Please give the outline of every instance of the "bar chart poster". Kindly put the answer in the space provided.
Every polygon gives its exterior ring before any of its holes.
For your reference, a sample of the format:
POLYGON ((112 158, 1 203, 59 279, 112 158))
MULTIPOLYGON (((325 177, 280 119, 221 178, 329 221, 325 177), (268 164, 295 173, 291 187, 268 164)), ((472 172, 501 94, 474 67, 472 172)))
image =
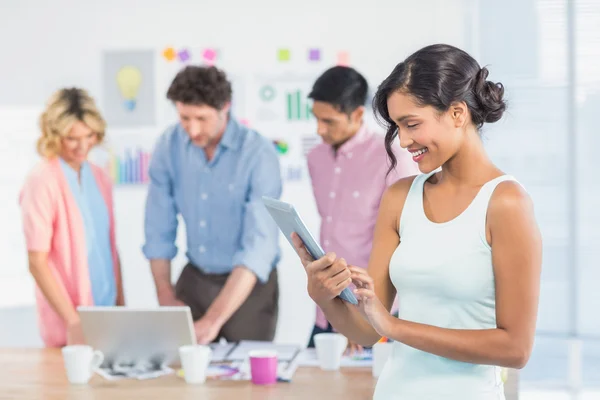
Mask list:
POLYGON ((296 121, 309 120, 312 116, 311 105, 307 99, 307 95, 302 92, 303 91, 299 89, 286 93, 286 101, 287 121, 296 121))
POLYGON ((115 185, 147 184, 149 180, 148 173, 148 168, 151 156, 150 153, 140 148, 126 148, 119 153, 109 152, 106 169, 115 185))
POLYGON ((257 75, 253 81, 249 93, 253 93, 257 96, 250 102, 255 107, 253 111, 255 124, 260 129, 263 123, 268 124, 277 124, 281 127, 301 126, 314 123, 314 117, 312 113, 312 100, 308 98, 315 78, 311 75, 285 74, 274 74, 270 75, 257 75))

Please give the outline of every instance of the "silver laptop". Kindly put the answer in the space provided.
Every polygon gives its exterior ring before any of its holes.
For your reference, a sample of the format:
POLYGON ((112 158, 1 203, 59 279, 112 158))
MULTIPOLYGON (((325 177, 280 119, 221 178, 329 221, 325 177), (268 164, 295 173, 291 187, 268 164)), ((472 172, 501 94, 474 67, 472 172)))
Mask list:
POLYGON ((122 365, 149 364, 157 366, 166 366, 178 361, 178 347, 185 345, 196 344, 193 322, 189 307, 132 308, 128 307, 78 307, 83 332, 87 343, 95 349, 102 351, 104 355, 104 361, 101 368, 111 368, 116 365, 122 365))

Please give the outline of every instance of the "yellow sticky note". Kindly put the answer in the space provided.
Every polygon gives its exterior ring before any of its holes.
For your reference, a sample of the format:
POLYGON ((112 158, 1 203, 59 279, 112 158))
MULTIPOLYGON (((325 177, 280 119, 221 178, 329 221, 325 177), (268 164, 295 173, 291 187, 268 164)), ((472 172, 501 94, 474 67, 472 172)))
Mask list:
POLYGON ((162 54, 164 58, 168 61, 173 61, 177 57, 177 53, 174 48, 170 47, 169 47, 165 49, 162 54))
POLYGON ((182 369, 178 369, 176 373, 178 377, 184 378, 184 370, 182 369))
POLYGON ((285 62, 285 61, 289 61, 291 57, 291 54, 289 49, 279 49, 278 52, 278 61, 285 62))

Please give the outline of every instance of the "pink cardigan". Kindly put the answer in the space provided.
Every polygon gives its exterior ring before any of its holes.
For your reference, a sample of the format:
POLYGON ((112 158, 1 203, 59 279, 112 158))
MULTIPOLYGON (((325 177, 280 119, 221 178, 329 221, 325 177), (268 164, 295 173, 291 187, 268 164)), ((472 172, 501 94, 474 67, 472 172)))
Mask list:
MULTIPOLYGON (((78 207, 65 178, 57 158, 53 158, 39 163, 28 176, 22 189, 19 199, 21 210, 26 244, 28 251, 47 252, 49 266, 62 290, 71 301, 74 307, 93 305, 93 301, 87 261, 84 223, 78 207)), ((40 289, 36 285, 36 297, 38 308, 38 320, 42 339, 47 347, 59 347, 66 344, 66 326, 64 322, 47 301, 40 289)), ((106 203, 109 215, 111 247, 116 280, 120 280, 120 275, 115 236, 115 230, 112 194, 112 184, 106 173, 97 166, 90 163, 100 191, 106 203)), ((118 288, 122 282, 117 282, 118 288)))

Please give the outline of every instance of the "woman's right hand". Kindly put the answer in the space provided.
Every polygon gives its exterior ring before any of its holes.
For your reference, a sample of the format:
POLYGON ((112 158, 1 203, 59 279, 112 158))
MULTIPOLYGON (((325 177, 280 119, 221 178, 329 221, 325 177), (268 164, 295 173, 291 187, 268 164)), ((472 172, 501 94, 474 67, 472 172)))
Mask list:
POLYGON ((302 240, 296 233, 292 233, 292 240, 296 250, 306 271, 308 280, 308 294, 318 305, 331 300, 338 296, 346 288, 352 283, 351 274, 345 259, 336 259, 335 253, 329 253, 315 261, 306 249, 302 240))
POLYGON ((67 345, 72 345, 85 344, 85 340, 83 332, 80 321, 76 321, 67 325, 67 345))

